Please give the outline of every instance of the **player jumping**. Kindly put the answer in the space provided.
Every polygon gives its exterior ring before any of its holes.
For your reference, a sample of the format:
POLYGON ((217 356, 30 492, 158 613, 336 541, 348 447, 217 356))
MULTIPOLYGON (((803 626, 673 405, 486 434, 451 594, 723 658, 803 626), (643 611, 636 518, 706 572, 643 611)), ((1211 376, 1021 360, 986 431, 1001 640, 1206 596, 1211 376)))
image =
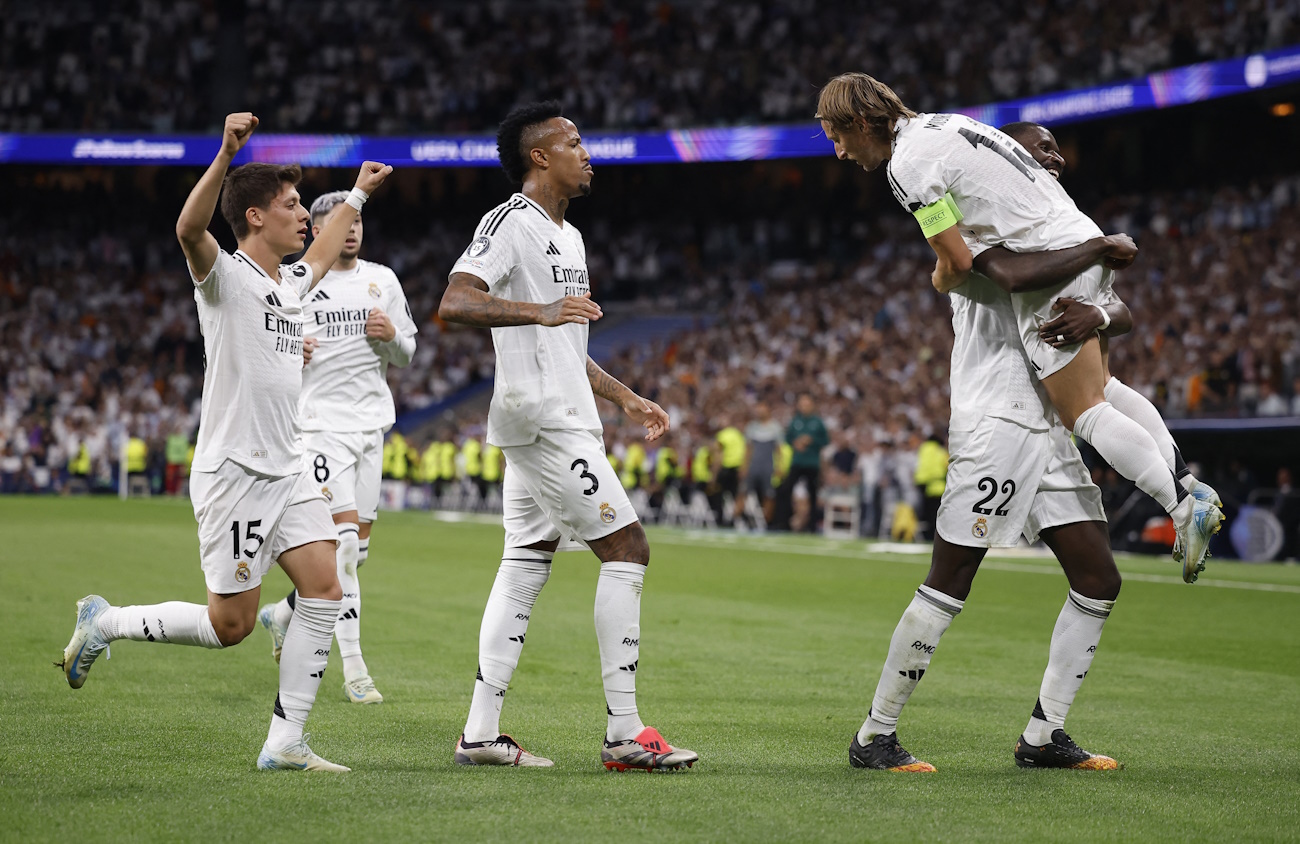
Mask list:
POLYGON ((71 687, 81 688, 95 659, 118 639, 222 648, 240 643, 255 626, 261 579, 276 561, 299 590, 298 607, 284 636, 279 685, 268 736, 256 763, 259 769, 349 771, 325 760, 310 750, 303 728, 325 669, 342 595, 334 564, 337 536, 325 499, 304 468, 297 408, 304 362, 303 297, 336 261, 356 212, 393 168, 367 161, 348 200, 349 210, 336 216, 297 264, 282 265, 280 260, 303 249, 309 218, 296 189, 301 173, 297 165, 248 164, 226 173, 233 158, 255 131, 259 119, 247 112, 227 116, 221 148, 182 208, 175 230, 192 277, 205 348, 206 365, 199 431, 190 481, 208 596, 207 605, 177 601, 145 606, 112 606, 95 594, 79 600, 77 624, 61 664, 71 687), (232 256, 223 250, 207 228, 220 195, 222 212, 240 247, 232 256))
POLYGON ((605 453, 595 394, 614 402, 655 441, 669 429, 669 417, 657 404, 641 397, 602 370, 587 354, 588 322, 601 317, 601 310, 591 299, 583 238, 564 218, 571 198, 589 195, 593 172, 576 125, 562 117, 559 103, 547 102, 515 108, 500 125, 497 140, 502 167, 521 191, 483 217, 472 242, 453 266, 439 314, 448 321, 491 328, 496 355, 495 385, 488 418, 487 441, 501 448, 507 460, 503 486, 505 550, 481 625, 478 670, 469 716, 453 757, 458 764, 471 765, 550 766, 554 763, 525 750, 499 728, 503 699, 519 659, 535 601, 550 574, 552 559, 562 537, 583 541, 602 561, 595 598, 595 621, 608 718, 601 760, 611 770, 669 770, 690 767, 699 758, 695 752, 670 746, 655 728, 642 725, 635 702, 635 678, 639 660, 640 598, 650 551, 645 533, 605 453))
MULTIPOLYGON (((371 678, 360 647, 360 567, 367 561, 372 524, 377 517, 384 436, 395 420, 395 407, 385 378, 387 365, 406 366, 414 355, 417 331, 399 280, 388 266, 358 259, 363 237, 362 216, 356 214, 337 260, 304 304, 306 335, 319 341, 310 364, 304 370, 300 407, 308 472, 328 501, 338 532, 337 571, 344 598, 335 631, 343 663, 345 699, 362 705, 384 701, 371 678)), ((258 618, 271 635, 275 659, 279 660, 284 636, 293 613, 296 591, 282 601, 262 608, 258 618)), ((311 206, 312 236, 319 237, 335 216, 346 213, 347 191, 337 191, 320 196, 311 206)))

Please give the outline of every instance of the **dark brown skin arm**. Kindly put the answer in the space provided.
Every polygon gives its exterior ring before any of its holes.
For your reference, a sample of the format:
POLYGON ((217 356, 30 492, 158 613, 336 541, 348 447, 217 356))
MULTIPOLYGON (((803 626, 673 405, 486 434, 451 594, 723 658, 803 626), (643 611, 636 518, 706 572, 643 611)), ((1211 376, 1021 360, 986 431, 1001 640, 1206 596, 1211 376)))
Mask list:
POLYGON ((566 297, 545 305, 501 299, 490 295, 485 281, 468 273, 454 273, 450 278, 439 309, 439 316, 446 321, 482 327, 514 326, 536 324, 546 326, 555 326, 567 323, 586 323, 602 316, 600 308, 587 297, 566 297))
POLYGON ((1003 247, 992 247, 974 258, 974 269, 991 280, 1010 294, 1039 290, 1065 283, 1101 261, 1105 251, 1099 237, 1078 246, 1061 250, 1027 253, 1015 253, 1003 247))
POLYGON ((1089 240, 1075 247, 1059 250, 1029 253, 1016 253, 1002 247, 990 248, 974 258, 974 270, 984 275, 1009 293, 1020 293, 1045 289, 1065 283, 1094 265, 1104 262, 1110 267, 1117 269, 1130 265, 1137 254, 1137 247, 1127 235, 1117 234, 1089 240))

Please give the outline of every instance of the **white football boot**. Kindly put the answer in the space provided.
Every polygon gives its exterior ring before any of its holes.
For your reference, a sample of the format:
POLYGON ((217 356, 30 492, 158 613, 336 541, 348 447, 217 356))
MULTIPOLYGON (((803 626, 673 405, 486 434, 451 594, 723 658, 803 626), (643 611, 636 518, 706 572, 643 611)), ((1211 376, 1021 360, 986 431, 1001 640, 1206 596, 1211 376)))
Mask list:
POLYGON ((98 619, 101 613, 111 605, 99 595, 88 595, 77 602, 77 621, 70 641, 64 650, 62 663, 56 664, 63 669, 70 687, 77 690, 84 685, 91 666, 101 653, 110 658, 108 643, 99 632, 98 619))
POLYGON ((257 769, 262 770, 309 770, 333 772, 350 772, 350 768, 330 762, 313 752, 308 745, 310 734, 304 734, 298 741, 281 748, 272 748, 265 743, 257 760, 257 769))

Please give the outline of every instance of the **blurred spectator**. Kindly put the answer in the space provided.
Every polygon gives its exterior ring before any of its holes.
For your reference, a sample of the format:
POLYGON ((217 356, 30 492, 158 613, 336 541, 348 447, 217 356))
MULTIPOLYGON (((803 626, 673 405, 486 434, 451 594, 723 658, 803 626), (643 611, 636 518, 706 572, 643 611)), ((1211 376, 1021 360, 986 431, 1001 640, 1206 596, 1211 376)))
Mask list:
POLYGON ((923 503, 918 514, 918 531, 924 539, 933 540, 937 524, 937 515, 941 499, 946 486, 946 476, 949 454, 939 434, 931 434, 919 447, 917 455, 917 464, 914 477, 918 493, 923 503))
POLYGON ((244 3, 68 0, 45 4, 3 2, 4 51, 0 51, 0 131, 103 130, 216 130, 223 115, 218 103, 247 107, 276 130, 390 134, 489 130, 518 101, 556 97, 583 128, 670 128, 740 122, 810 120, 816 87, 848 67, 888 80, 913 109, 934 111, 1135 77, 1168 67, 1248 54, 1300 41, 1300 8, 1294 0, 1241 0, 1231 3, 1131 0, 1120 9, 1097 2, 1011 2, 915 4, 800 0, 622 3, 599 0, 496 0, 490 3, 308 2, 304 0, 248 0, 244 3))
POLYGON ((737 503, 736 518, 740 518, 743 513, 745 499, 752 493, 763 512, 765 522, 771 522, 773 514, 772 509, 773 478, 776 473, 776 463, 777 451, 784 438, 784 428, 773 418, 770 406, 765 402, 760 401, 755 405, 752 419, 745 427, 746 454, 744 482, 740 498, 737 503))
POLYGON ((778 491, 775 518, 775 526, 779 529, 795 529, 790 523, 790 515, 796 487, 802 484, 809 511, 808 517, 804 520, 803 529, 809 532, 815 532, 817 519, 817 497, 821 475, 822 451, 830 442, 826 426, 821 417, 817 415, 813 395, 801 392, 797 401, 795 414, 786 428, 785 439, 793 450, 789 474, 778 491))

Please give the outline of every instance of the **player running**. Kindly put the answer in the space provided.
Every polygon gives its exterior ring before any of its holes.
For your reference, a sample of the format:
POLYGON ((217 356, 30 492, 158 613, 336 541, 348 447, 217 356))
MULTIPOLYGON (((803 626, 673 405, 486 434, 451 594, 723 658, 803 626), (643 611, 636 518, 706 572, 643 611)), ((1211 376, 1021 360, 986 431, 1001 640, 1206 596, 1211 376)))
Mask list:
POLYGON ((487 442, 501 448, 507 460, 503 486, 505 551, 481 624, 478 672, 468 719, 453 756, 462 765, 551 766, 551 761, 528 752, 499 728, 503 699, 521 653, 534 603, 550 574, 553 557, 561 538, 581 540, 602 560, 595 601, 595 621, 608 718, 601 760, 611 770, 667 770, 689 768, 699 759, 695 752, 670 746, 655 728, 643 725, 635 702, 635 679, 639 659, 640 599, 649 553, 647 539, 618 478, 606 458, 595 394, 612 401, 647 431, 646 441, 655 441, 669 429, 668 414, 606 373, 587 355, 588 323, 601 317, 601 309, 591 299, 583 238, 564 218, 571 198, 589 195, 593 172, 578 130, 554 101, 522 106, 512 111, 498 128, 497 143, 502 167, 521 191, 483 217, 472 242, 453 266, 439 313, 444 320, 491 328, 496 355, 495 385, 488 418, 487 442))
POLYGON ((326 761, 310 749, 303 728, 325 669, 342 595, 334 565, 336 534, 324 496, 304 469, 298 410, 305 350, 302 298, 336 260, 357 211, 393 168, 366 161, 344 211, 328 224, 298 264, 282 265, 280 260, 303 249, 309 218, 295 187, 302 173, 297 165, 248 164, 227 172, 231 161, 255 131, 259 120, 249 112, 227 116, 221 147, 185 203, 175 228, 191 274, 205 347, 206 365, 199 430, 191 478, 191 494, 199 532, 201 564, 209 592, 207 606, 177 601, 146 606, 112 606, 95 594, 78 601, 78 621, 61 663, 71 687, 81 688, 95 659, 118 639, 222 648, 240 643, 255 626, 261 579, 276 561, 299 590, 298 607, 284 635, 279 684, 269 734, 256 762, 259 769, 349 771, 347 767, 326 761), (233 255, 223 251, 207 228, 220 195, 222 212, 240 246, 233 255))
MULTIPOLYGON (((308 471, 327 500, 338 531, 337 570, 344 598, 335 629, 345 677, 343 689, 346 700, 361 704, 381 703, 383 698, 371 678, 361 650, 359 569, 367 560, 372 524, 377 517, 384 436, 395 420, 394 401, 385 379, 388 364, 404 368, 414 356, 417 331, 399 280, 388 266, 358 259, 363 237, 362 216, 356 213, 337 260, 303 305, 307 336, 319 341, 309 366, 304 368, 300 409, 308 471)), ((278 661, 297 595, 292 591, 284 600, 261 608, 259 620, 272 636, 273 654, 278 661)), ((336 191, 319 196, 311 207, 312 233, 317 238, 335 216, 346 213, 347 191, 336 191)))
MULTIPOLYGON (((917 114, 904 106, 891 89, 864 73, 846 73, 832 79, 820 92, 817 115, 839 158, 852 160, 869 171, 888 161, 887 175, 896 198, 916 216, 938 259, 931 282, 941 292, 949 292, 967 280, 974 260, 962 232, 982 243, 1024 253, 1072 247, 1103 234, 1026 150, 997 130, 957 114, 917 114)), ((1173 556, 1184 564, 1185 580, 1203 569, 1210 537, 1221 527, 1222 514, 1213 503, 1192 497, 1174 475, 1150 434, 1107 402, 1100 347, 1095 335, 1078 344, 1058 347, 1043 341, 1038 330, 1052 318, 1054 302, 1061 296, 1099 305, 1110 285, 1110 269, 1097 264, 1072 278, 1064 286, 1012 295, 1020 338, 1034 370, 1066 427, 1090 443, 1109 464, 1160 503, 1173 520, 1178 537, 1173 556)))

